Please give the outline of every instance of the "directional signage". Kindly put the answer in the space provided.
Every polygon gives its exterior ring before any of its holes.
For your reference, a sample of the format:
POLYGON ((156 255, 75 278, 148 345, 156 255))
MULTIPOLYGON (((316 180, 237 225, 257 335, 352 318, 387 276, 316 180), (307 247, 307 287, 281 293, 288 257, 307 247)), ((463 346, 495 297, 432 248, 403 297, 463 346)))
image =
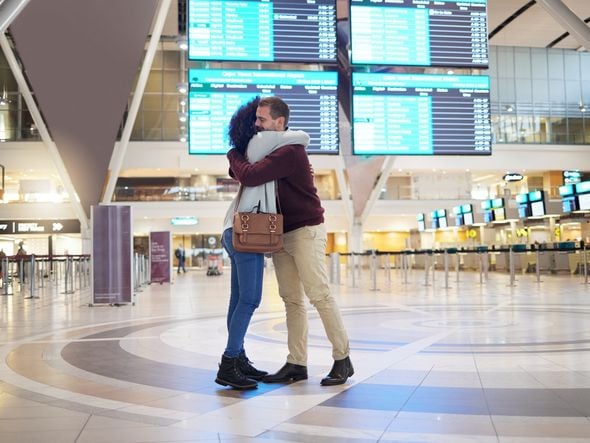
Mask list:
POLYGON ((65 220, 18 220, 0 221, 0 234, 47 234, 70 233, 80 233, 81 231, 79 219, 67 219, 65 220))

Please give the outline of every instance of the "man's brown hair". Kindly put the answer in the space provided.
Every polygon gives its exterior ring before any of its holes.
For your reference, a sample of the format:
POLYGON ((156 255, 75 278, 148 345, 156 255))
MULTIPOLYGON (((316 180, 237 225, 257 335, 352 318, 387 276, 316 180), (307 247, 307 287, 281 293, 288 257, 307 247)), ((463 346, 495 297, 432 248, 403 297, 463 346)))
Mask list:
POLYGON ((289 106, 280 98, 276 96, 271 96, 269 97, 265 97, 260 100, 258 107, 264 107, 266 106, 270 108, 270 114, 273 119, 276 119, 280 117, 285 117, 285 128, 288 124, 290 112, 289 106))

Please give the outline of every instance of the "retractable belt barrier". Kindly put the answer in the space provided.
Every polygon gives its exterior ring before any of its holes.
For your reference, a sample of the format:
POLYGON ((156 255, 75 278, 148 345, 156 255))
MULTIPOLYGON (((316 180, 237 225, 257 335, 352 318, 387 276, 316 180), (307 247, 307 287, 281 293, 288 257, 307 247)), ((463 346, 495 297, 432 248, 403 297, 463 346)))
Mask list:
POLYGON ((63 289, 62 293, 71 294, 78 290, 88 288, 90 283, 90 255, 39 255, 31 254, 29 255, 21 255, 7 256, 0 260, 1 289, 0 295, 5 296, 18 295, 28 299, 38 299, 46 287, 52 287, 56 291, 63 289))
MULTIPOLYGON (((377 281, 378 267, 384 270, 384 280, 390 285, 391 281, 392 257, 394 269, 401 271, 401 284, 409 284, 408 274, 415 268, 423 267, 424 277, 424 286, 431 286, 435 285, 436 268, 442 258, 442 268, 444 272, 444 288, 449 290, 450 266, 451 256, 455 258, 454 269, 456 282, 460 282, 461 257, 468 257, 474 255, 475 260, 470 262, 476 264, 475 270, 479 271, 479 281, 481 285, 488 281, 490 268, 490 257, 504 255, 508 260, 506 270, 509 276, 508 286, 516 286, 517 259, 529 254, 535 257, 535 265, 534 269, 536 281, 541 283, 541 254, 576 254, 579 261, 571 260, 570 267, 575 266, 571 273, 579 273, 583 280, 583 284, 588 284, 588 265, 587 248, 583 241, 578 244, 567 242, 562 246, 547 247, 543 246, 516 244, 498 248, 485 246, 477 246, 473 248, 458 248, 454 247, 435 249, 388 251, 369 250, 365 252, 337 253, 329 254, 330 283, 340 284, 341 257, 345 257, 347 261, 347 269, 351 284, 353 288, 357 288, 363 279, 362 270, 362 259, 366 257, 369 273, 368 277, 371 290, 378 290, 377 281), (379 266, 379 257, 382 258, 379 266)), ((562 270, 556 267, 548 270, 552 273, 562 270)), ((528 261, 526 267, 520 267, 524 271, 528 271, 528 261)))

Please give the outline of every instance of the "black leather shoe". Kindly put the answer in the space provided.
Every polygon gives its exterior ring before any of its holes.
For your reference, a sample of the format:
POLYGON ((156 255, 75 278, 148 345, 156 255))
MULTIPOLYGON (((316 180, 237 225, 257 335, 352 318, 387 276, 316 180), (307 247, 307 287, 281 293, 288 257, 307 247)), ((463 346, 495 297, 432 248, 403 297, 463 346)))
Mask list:
POLYGON ((268 383, 286 383, 290 381, 306 380, 308 378, 307 367, 305 366, 293 364, 287 362, 277 373, 264 376, 262 379, 263 382, 268 383))
POLYGON ((349 356, 341 360, 335 360, 332 368, 330 372, 326 377, 322 379, 320 384, 323 386, 331 386, 343 384, 347 381, 348 377, 350 377, 354 374, 354 370, 351 362, 349 356))

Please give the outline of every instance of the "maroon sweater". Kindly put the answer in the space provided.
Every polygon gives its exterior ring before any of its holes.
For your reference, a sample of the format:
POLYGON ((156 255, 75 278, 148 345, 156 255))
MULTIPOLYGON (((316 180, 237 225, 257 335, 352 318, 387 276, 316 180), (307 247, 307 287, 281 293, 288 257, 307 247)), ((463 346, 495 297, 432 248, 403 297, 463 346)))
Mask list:
POLYGON ((241 153, 234 149, 230 150, 227 155, 230 165, 230 174, 245 186, 257 186, 276 179, 278 186, 278 194, 281 211, 284 217, 284 233, 306 226, 313 226, 324 222, 322 206, 314 184, 309 161, 305 148, 301 145, 286 145, 274 151, 258 162, 250 164, 241 153))

